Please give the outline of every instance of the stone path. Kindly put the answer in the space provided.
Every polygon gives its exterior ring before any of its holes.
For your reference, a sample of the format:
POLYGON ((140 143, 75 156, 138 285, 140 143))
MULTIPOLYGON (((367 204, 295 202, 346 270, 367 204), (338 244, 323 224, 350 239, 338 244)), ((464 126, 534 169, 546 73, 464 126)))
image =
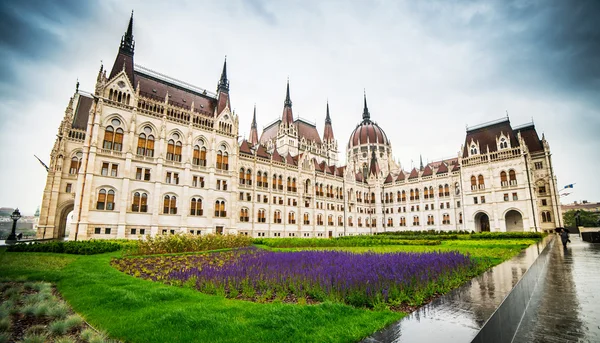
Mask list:
POLYGON ((571 235, 571 243, 565 251, 558 238, 554 241, 545 272, 541 276, 518 330, 513 340, 514 343, 521 343, 595 342, 600 342, 600 244, 587 243, 581 240, 578 235, 571 235))

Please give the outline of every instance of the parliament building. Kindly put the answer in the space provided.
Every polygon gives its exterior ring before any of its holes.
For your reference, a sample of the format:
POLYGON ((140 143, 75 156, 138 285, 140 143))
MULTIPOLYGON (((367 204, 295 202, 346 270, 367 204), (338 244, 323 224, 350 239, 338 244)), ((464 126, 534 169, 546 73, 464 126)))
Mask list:
POLYGON ((235 233, 258 237, 333 237, 404 230, 533 231, 551 230, 562 225, 559 198, 549 145, 544 136, 540 138, 533 123, 514 127, 506 118, 468 128, 459 155, 404 171, 395 160, 389 138, 369 110, 365 95, 361 118, 359 107, 354 116, 361 120, 343 146, 338 145, 327 105, 321 135, 315 124, 294 116, 288 81, 281 117, 258 132, 255 109, 249 139, 239 140, 239 116, 231 110, 226 61, 215 93, 169 77, 134 64, 133 16, 121 41, 112 69, 100 68, 93 94, 77 90, 69 101, 53 147, 38 225, 38 238, 65 237, 68 214, 73 213, 69 239, 114 238, 137 239, 145 235, 184 233, 235 233), (345 166, 338 158, 345 148, 345 166))

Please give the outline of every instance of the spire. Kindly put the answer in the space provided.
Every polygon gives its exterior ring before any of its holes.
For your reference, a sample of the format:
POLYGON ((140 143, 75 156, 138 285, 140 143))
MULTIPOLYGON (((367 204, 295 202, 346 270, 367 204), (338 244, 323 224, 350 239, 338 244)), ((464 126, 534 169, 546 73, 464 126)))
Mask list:
POLYGON ((424 167, 423 166, 422 155, 420 155, 420 170, 423 170, 424 167))
POLYGON ((366 91, 364 91, 364 106, 363 113, 362 118, 363 116, 363 121, 369 121, 370 119, 370 115, 367 104, 366 95, 366 91))
POLYGON ((292 107, 292 103, 290 98, 289 81, 289 77, 287 81, 286 98, 284 102, 284 107, 292 107))
POLYGON ((130 82, 133 84, 134 80, 133 71, 134 62, 133 64, 134 49, 135 43, 133 37, 133 10, 131 16, 129 20, 127 29, 125 33, 122 37, 117 56, 114 63, 110 74, 109 79, 111 79, 123 70, 125 70, 130 82))
POLYGON ((227 78, 226 61, 226 57, 225 55, 225 60, 223 66, 223 68, 220 80, 218 84, 218 90, 221 91, 228 92, 229 90, 229 82, 227 78))
POLYGON ((376 156, 375 149, 371 149, 372 153, 371 157, 369 173, 370 174, 377 176, 380 170, 378 165, 376 156))
POLYGON ((254 107, 254 111, 253 118, 251 126, 249 141, 253 147, 254 146, 258 144, 257 124, 256 119, 256 104, 254 107))
POLYGON ((332 141, 335 139, 334 138, 329 111, 329 106, 327 101, 326 117, 323 137, 323 141, 332 141))
POLYGON ((288 125, 292 124, 293 122, 292 103, 290 97, 289 82, 289 78, 287 82, 286 94, 286 98, 284 102, 284 107, 282 117, 282 123, 288 125))

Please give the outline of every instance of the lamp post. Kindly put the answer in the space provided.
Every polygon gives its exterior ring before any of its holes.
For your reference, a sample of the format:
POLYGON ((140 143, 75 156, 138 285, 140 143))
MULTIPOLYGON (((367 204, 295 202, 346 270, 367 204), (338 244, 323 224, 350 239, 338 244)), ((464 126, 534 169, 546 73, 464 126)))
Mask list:
POLYGON ((12 230, 5 242, 8 244, 12 244, 16 243, 17 239, 16 234, 16 227, 17 221, 22 217, 18 208, 14 210, 14 211, 10 216, 13 221, 12 230))

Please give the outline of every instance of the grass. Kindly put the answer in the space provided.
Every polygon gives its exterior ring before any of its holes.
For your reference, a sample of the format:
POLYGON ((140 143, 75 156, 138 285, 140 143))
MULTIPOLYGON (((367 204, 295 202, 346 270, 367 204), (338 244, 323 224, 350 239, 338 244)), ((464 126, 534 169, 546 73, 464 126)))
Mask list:
MULTIPOLYGON (((0 248, 0 273, 4 278, 52 282, 75 311, 81 314, 92 325, 103 330, 112 338, 128 342, 341 342, 357 341, 403 317, 403 313, 359 309, 346 305, 327 302, 317 305, 301 305, 280 303, 257 303, 227 299, 221 296, 206 295, 188 288, 171 286, 132 277, 116 270, 109 265, 111 258, 121 256, 121 252, 85 256, 43 253, 9 253, 0 248)), ((379 253, 405 251, 409 252, 458 251, 487 262, 486 266, 497 264, 516 255, 520 250, 538 240, 532 239, 460 240, 442 241, 440 245, 429 246, 399 245, 360 247, 336 247, 315 249, 336 249, 356 252, 373 251, 379 253)), ((105 339, 91 330, 87 342, 105 339)), ((282 249, 268 248, 283 251, 305 250, 310 248, 288 248, 282 249)))

